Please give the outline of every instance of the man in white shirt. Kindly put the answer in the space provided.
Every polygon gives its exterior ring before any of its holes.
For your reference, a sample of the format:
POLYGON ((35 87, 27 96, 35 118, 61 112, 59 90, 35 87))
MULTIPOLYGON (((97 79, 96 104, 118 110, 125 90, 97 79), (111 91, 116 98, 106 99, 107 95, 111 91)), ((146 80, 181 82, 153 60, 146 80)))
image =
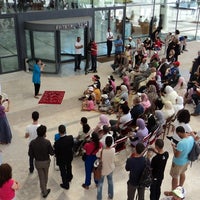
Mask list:
MULTIPOLYGON (((33 120, 32 124, 31 124, 26 127, 25 138, 29 138, 29 143, 37 137, 37 128, 41 125, 38 122, 39 117, 39 113, 36 111, 35 110, 32 114, 32 120, 33 120)), ((34 165, 33 163, 34 159, 33 158, 29 156, 29 166, 30 164, 29 171, 31 173, 33 173, 34 169, 34 165)))
POLYGON ((80 66, 82 53, 83 44, 82 44, 80 36, 79 38, 78 36, 76 42, 74 46, 75 46, 75 66, 74 71, 79 70, 81 70, 80 66))
POLYGON ((113 33, 112 33, 110 28, 108 28, 108 32, 106 33, 107 45, 107 56, 110 57, 112 50, 112 45, 113 37, 113 33))

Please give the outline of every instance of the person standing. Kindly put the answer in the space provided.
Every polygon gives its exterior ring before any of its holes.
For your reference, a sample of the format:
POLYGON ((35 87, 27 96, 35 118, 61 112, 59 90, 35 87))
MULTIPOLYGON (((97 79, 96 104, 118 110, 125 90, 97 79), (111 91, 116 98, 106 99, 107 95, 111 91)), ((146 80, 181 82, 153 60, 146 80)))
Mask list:
POLYGON ((113 199, 114 194, 113 185, 113 172, 115 168, 114 157, 115 159, 115 149, 111 147, 113 143, 113 139, 112 136, 107 136, 105 140, 106 147, 104 148, 106 149, 101 149, 96 155, 97 157, 101 157, 102 161, 102 176, 98 183, 97 190, 97 200, 102 200, 102 191, 104 179, 105 175, 107 177, 108 187, 108 197, 109 199, 113 199))
POLYGON ((5 113, 8 112, 9 112, 10 100, 8 99, 4 99, 3 101, 3 98, 0 94, 0 144, 7 144, 11 143, 12 135, 11 131, 10 126, 5 113), (4 104, 2 103, 7 102, 7 106, 2 105, 4 104))
POLYGON ((129 179, 127 183, 127 196, 128 196, 127 200, 134 200, 136 189, 138 193, 138 200, 144 200, 145 187, 139 187, 139 180, 142 173, 145 168, 146 159, 143 157, 143 153, 145 149, 145 147, 142 143, 138 143, 136 146, 136 151, 134 155, 134 157, 131 157, 127 159, 125 169, 130 172, 129 175, 129 179))
POLYGON ((31 141, 29 147, 29 153, 28 151, 29 156, 35 159, 35 168, 37 169, 39 178, 41 191, 44 199, 45 198, 49 195, 49 194, 51 190, 49 189, 47 189, 48 175, 49 168, 50 164, 50 156, 48 155, 54 155, 54 151, 52 146, 49 140, 45 139, 47 130, 46 126, 42 125, 40 125, 37 129, 37 138, 31 141))
POLYGON ((90 68, 91 54, 91 45, 92 41, 91 41, 87 44, 86 49, 86 56, 85 67, 84 72, 85 70, 85 75, 86 75, 90 72, 89 68, 90 68))
POLYGON ((185 178, 185 173, 189 164, 188 155, 192 149, 194 142, 194 138, 186 133, 184 128, 182 126, 178 126, 176 129, 176 132, 181 139, 182 140, 178 142, 177 147, 176 145, 172 143, 172 146, 174 155, 170 172, 170 174, 172 177, 172 190, 173 190, 178 186, 183 186, 186 176, 185 178))
POLYGON ((152 158, 151 162, 151 166, 152 170, 153 181, 150 187, 150 200, 159 200, 160 198, 161 191, 161 187, 162 181, 164 177, 164 172, 167 161, 169 157, 169 153, 168 152, 163 150, 164 145, 164 141, 161 139, 157 139, 155 143, 155 149, 153 149, 153 153, 154 152, 157 154, 152 158))
POLYGON ((59 185, 64 189, 69 189, 69 181, 70 183, 73 177, 72 172, 72 165, 71 165, 73 158, 73 147, 74 143, 73 136, 71 135, 66 135, 66 128, 64 125, 60 125, 58 128, 59 133, 60 135, 60 139, 57 140, 54 145, 55 151, 56 160, 57 164, 59 167, 62 180, 62 184, 59 185))
POLYGON ((38 99, 41 94, 39 94, 40 87, 41 81, 41 71, 43 71, 45 66, 44 62, 43 64, 42 61, 40 59, 36 59, 36 63, 34 65, 33 71, 32 82, 34 83, 35 93, 34 98, 37 98, 38 99))
MULTIPOLYGON (((37 135, 37 129, 40 125, 38 121, 39 117, 39 113, 37 111, 33 111, 35 112, 32 112, 32 120, 33 120, 32 124, 31 124, 26 127, 25 138, 29 138, 29 144, 32 140, 36 139, 37 135)), ((34 158, 29 156, 29 172, 32 173, 33 173, 34 169, 34 163, 33 165, 34 158)))
POLYGON ((74 46, 75 46, 75 66, 74 71, 79 70, 81 70, 80 66, 81 62, 82 51, 83 45, 81 41, 81 38, 79 37, 78 36, 76 42, 74 46))
MULTIPOLYGON (((86 154, 85 165, 85 181, 82 185, 83 188, 88 190, 91 183, 91 176, 95 160, 97 159, 96 154, 102 147, 102 143, 100 141, 99 143, 99 138, 97 133, 93 132, 91 137, 91 141, 86 143, 83 148, 84 149, 86 154)), ((94 181, 96 185, 99 182, 95 180, 94 181)))
POLYGON ((129 47, 131 50, 131 54, 132 64, 131 62, 133 68, 135 54, 136 50, 136 44, 131 36, 130 38, 129 36, 126 46, 130 46, 129 47))
POLYGON ((109 26, 107 33, 106 32, 107 46, 107 56, 110 57, 112 50, 112 42, 114 37, 113 36, 113 32, 112 34, 111 30, 109 26))
POLYGON ((97 73, 97 45, 95 41, 93 39, 91 42, 91 58, 92 66, 90 70, 88 71, 95 73, 97 73))
POLYGON ((123 45, 123 42, 121 38, 120 39, 120 35, 118 35, 116 40, 114 41, 115 47, 115 55, 121 55, 123 48, 122 49, 123 45))

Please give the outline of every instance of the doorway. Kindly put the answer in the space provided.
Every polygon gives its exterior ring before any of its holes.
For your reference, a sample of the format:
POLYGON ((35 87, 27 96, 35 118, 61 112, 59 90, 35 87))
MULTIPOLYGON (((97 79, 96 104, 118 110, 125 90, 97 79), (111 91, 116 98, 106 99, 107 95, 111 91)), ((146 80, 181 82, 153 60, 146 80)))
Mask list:
MULTIPOLYGON (((75 50, 74 46, 77 37, 81 37, 82 42, 84 46, 82 52, 82 56, 84 59, 86 54, 85 50, 89 40, 89 25, 90 23, 88 17, 83 17, 82 21, 78 18, 57 19, 49 21, 45 20, 25 22, 26 32, 27 55, 29 61, 30 69, 32 69, 35 63, 35 59, 41 59, 46 65, 44 73, 59 73, 62 65, 65 63, 74 62, 75 54, 75 50)), ((68 65, 65 64, 66 68, 68 65)))

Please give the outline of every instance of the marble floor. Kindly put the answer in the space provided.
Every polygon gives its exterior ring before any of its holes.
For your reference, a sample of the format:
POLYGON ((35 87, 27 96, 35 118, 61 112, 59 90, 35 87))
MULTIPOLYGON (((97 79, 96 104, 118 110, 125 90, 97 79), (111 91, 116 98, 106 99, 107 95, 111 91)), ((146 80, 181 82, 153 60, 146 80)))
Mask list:
MULTIPOLYGON (((28 141, 24 137, 26 126, 31 123, 31 113, 36 110, 40 113, 40 123, 46 125, 48 129, 47 138, 53 143, 54 139, 54 135, 57 131, 57 127, 61 124, 65 124, 67 128, 67 133, 76 136, 81 127, 79 122, 80 118, 84 116, 88 117, 90 126, 95 127, 98 121, 99 112, 81 112, 81 103, 78 99, 81 95, 83 91, 91 82, 92 74, 84 75, 84 71, 78 72, 74 72, 72 66, 66 65, 59 75, 50 75, 42 74, 41 92, 48 90, 65 90, 66 92, 63 101, 61 105, 48 105, 38 104, 38 100, 33 97, 32 73, 23 71, 4 75, 0 75, 0 82, 2 86, 2 91, 6 93, 11 102, 10 111, 7 116, 10 123, 13 135, 13 139, 11 145, 0 145, 2 152, 3 162, 7 162, 13 167, 13 178, 17 180, 21 186, 20 190, 16 192, 16 200, 36 200, 43 199, 40 192, 37 171, 30 175, 29 172, 28 157, 27 153, 28 149, 28 141)), ((96 199, 96 188, 94 182, 91 186, 89 190, 85 190, 80 186, 84 181, 84 164, 80 157, 74 158, 73 165, 73 171, 74 177, 70 185, 70 189, 67 191, 60 188, 61 179, 59 172, 54 169, 54 159, 52 156, 50 165, 48 187, 52 189, 47 199, 52 200, 79 200, 96 199)), ((128 179, 128 174, 125 170, 126 152, 116 155, 116 168, 114 172, 114 200, 126 200, 126 183, 128 179)), ((200 162, 195 162, 192 166, 188 168, 185 186, 187 193, 187 200, 196 200, 200 199, 199 189, 200 179, 199 168, 200 162)), ((188 52, 184 52, 179 59, 181 63, 180 70, 184 77, 188 78, 193 59, 197 56, 197 52, 199 48, 200 41, 188 42, 188 52)), ((165 176, 162 187, 162 198, 164 190, 170 190, 171 186, 171 179, 169 173, 172 157, 172 150, 169 142, 165 139, 165 148, 169 151, 170 155, 165 172, 165 176)), ((112 70, 110 66, 111 62, 107 63, 98 63, 98 74, 101 78, 102 87, 107 83, 107 76, 112 74, 112 70)), ((195 131, 199 131, 199 117, 191 117, 191 126, 195 131)), ((104 185, 103 199, 107 199, 107 185, 106 181, 104 185)), ((149 200, 149 190, 146 190, 144 199, 149 200)), ((192 113, 193 105, 185 105, 192 113)), ((119 77, 115 77, 118 84, 122 81, 119 77)), ((110 115, 109 119, 115 119, 115 115, 110 115)))

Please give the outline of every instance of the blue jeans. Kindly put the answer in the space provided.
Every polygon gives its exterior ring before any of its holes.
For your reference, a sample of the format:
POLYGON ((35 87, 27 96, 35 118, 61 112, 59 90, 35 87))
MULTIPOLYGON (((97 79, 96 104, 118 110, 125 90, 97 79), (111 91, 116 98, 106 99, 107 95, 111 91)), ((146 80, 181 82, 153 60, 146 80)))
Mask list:
MULTIPOLYGON (((113 172, 112 172, 106 176, 107 177, 108 187, 108 196, 111 200, 112 199, 114 194, 113 183, 113 176, 112 178, 113 172)), ((97 194, 97 200, 102 200, 102 193, 104 178, 105 176, 102 176, 98 183, 97 194)))
POLYGON ((199 115, 200 113, 200 104, 199 102, 196 106, 194 113, 199 115))
MULTIPOLYGON (((86 175, 85 180, 85 184, 86 186, 90 186, 91 182, 91 177, 93 170, 94 163, 97 158, 96 159, 96 155, 88 155, 86 156, 85 165, 85 173, 86 175)), ((99 182, 94 180, 96 184, 99 182)))

